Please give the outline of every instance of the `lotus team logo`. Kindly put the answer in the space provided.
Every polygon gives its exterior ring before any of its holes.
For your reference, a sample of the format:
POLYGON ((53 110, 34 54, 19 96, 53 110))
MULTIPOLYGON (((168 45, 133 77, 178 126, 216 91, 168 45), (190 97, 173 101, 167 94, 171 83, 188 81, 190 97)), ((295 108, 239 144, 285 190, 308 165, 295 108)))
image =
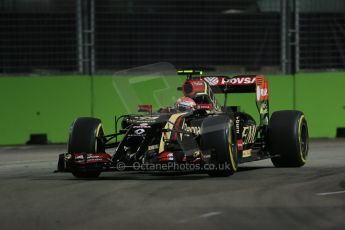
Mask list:
POLYGON ((219 81, 218 77, 207 77, 203 79, 205 80, 205 81, 209 83, 210 86, 214 86, 218 84, 219 81))

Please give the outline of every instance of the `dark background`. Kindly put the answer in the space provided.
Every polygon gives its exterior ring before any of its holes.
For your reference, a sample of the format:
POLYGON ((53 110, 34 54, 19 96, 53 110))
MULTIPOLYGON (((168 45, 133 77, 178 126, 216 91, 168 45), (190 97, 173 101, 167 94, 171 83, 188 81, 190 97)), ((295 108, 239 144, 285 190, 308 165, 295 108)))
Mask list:
MULTIPOLYGON (((265 72, 281 72, 281 36, 281 14, 280 1, 230 0, 188 0, 96 0, 94 8, 95 26, 93 47, 95 55, 95 73, 104 73, 162 61, 171 63, 178 68, 199 68, 232 71, 242 70, 249 71, 265 70, 265 72)), ((81 72, 78 66, 77 0, 3 0, 0 4, 0 74, 26 74, 35 73, 42 74, 75 73, 81 72)), ((329 70, 345 68, 345 4, 341 1, 299 0, 299 43, 300 70, 329 70)), ((292 8, 290 22, 294 23, 292 8)))

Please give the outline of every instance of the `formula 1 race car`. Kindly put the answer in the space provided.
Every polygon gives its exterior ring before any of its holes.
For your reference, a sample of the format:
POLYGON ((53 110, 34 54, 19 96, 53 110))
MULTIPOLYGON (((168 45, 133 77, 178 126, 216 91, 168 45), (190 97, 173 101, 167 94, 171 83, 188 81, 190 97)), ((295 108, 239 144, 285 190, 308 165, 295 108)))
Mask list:
POLYGON ((101 172, 125 170, 179 170, 183 169, 203 171, 211 176, 228 176, 237 171, 238 164, 270 158, 275 167, 300 167, 305 164, 308 152, 308 128, 306 119, 303 112, 292 110, 278 111, 269 116, 269 110, 268 81, 261 75, 250 75, 230 77, 222 76, 203 76, 201 71, 186 70, 177 72, 187 78, 182 86, 178 88, 185 96, 172 107, 164 107, 153 113, 151 105, 139 105, 139 111, 147 114, 123 115, 115 119, 116 134, 105 135, 100 119, 89 117, 77 118, 71 126, 67 153, 59 155, 58 172, 71 172, 75 177, 82 178, 98 177, 101 172), (228 106, 226 96, 230 93, 255 93, 259 117, 258 125, 252 116, 239 110, 238 106, 228 106), (224 94, 224 105, 220 107, 214 94, 224 94), (107 153, 105 149, 115 149, 113 154, 107 153), (120 123, 122 128, 117 128, 120 123))

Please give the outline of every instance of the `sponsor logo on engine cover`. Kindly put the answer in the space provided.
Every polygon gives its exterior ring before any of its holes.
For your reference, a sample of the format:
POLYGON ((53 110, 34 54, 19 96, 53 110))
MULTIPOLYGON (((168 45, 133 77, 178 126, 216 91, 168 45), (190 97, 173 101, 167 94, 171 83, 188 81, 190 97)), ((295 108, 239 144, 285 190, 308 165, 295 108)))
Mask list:
POLYGON ((141 128, 133 130, 133 133, 128 134, 129 137, 141 136, 142 137, 146 135, 146 133, 145 129, 141 127, 141 128))
POLYGON ((251 155, 252 149, 247 149, 249 150, 243 150, 242 155, 243 158, 248 157, 250 157, 252 154, 251 155))
POLYGON ((143 128, 139 129, 138 129, 134 131, 135 134, 140 135, 141 135, 145 133, 145 129, 141 129, 143 128))
POLYGON ((218 84, 219 82, 219 81, 218 77, 207 77, 203 79, 211 86, 214 86, 218 84))
POLYGON ((255 139, 256 130, 256 126, 254 125, 249 125, 251 126, 243 127, 242 135, 243 141, 244 139, 244 144, 249 144, 254 143, 255 139))
POLYGON ((191 81, 191 84, 194 86, 204 86, 204 83, 201 81, 191 81))
POLYGON ((148 116, 144 116, 142 117, 130 117, 128 120, 128 122, 133 124, 134 123, 140 123, 141 126, 141 124, 145 124, 149 125, 151 123, 155 123, 156 121, 159 117, 160 116, 154 116, 146 117, 148 116))
POLYGON ((260 114, 267 114, 268 112, 268 106, 266 101, 264 101, 260 106, 260 114))
POLYGON ((187 125, 185 122, 182 126, 182 130, 184 130, 184 131, 192 133, 196 135, 200 135, 201 133, 201 128, 198 126, 187 126, 187 125))
POLYGON ((148 151, 153 150, 155 150, 159 148, 159 146, 157 143, 156 145, 152 145, 148 146, 148 151))
POLYGON ((256 80, 256 78, 255 77, 251 78, 253 77, 237 77, 229 79, 223 78, 221 84, 226 84, 239 85, 254 84, 256 80))
POLYGON ((146 125, 141 124, 136 126, 133 126, 133 128, 138 129, 147 129, 152 127, 150 126, 146 123, 144 124, 146 125))
POLYGON ((266 97, 268 95, 268 91, 267 88, 262 88, 259 86, 258 85, 256 91, 257 101, 258 101, 262 100, 260 99, 266 97))
POLYGON ((240 134, 240 118, 238 115, 236 118, 236 122, 235 120, 236 124, 235 126, 236 130, 236 134, 240 134))

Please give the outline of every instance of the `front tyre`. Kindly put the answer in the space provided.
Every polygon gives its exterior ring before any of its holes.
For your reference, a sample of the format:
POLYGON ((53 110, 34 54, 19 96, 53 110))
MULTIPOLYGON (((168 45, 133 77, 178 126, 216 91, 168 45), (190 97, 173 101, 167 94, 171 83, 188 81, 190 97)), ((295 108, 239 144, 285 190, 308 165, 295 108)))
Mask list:
POLYGON ((268 133, 269 131, 269 150, 271 155, 275 155, 276 157, 271 158, 272 162, 275 167, 301 167, 306 163, 306 159, 308 154, 309 144, 309 139, 307 122, 303 113, 299 111, 290 110, 286 111, 278 111, 273 113, 270 119, 268 133))
POLYGON ((103 127, 100 119, 89 117, 82 117, 76 119, 72 125, 70 132, 68 146, 68 153, 105 153, 105 147, 103 138, 104 134, 103 127))
POLYGON ((201 128, 201 132, 200 145, 202 151, 206 153, 211 153, 211 158, 209 164, 210 168, 206 169, 209 175, 215 177, 223 177, 232 175, 233 173, 237 171, 237 152, 235 132, 231 120, 227 115, 223 115, 208 117, 203 121, 201 128), (215 168, 211 168, 212 165, 215 168))
MULTIPOLYGON (((68 153, 74 154, 75 153, 105 153, 104 134, 102 124, 100 119, 89 117, 82 117, 76 119, 72 125, 70 132, 68 146, 68 153)), ((101 172, 99 171, 89 171, 76 168, 76 169, 72 170, 73 175, 78 178, 94 178, 99 176, 101 172)))

